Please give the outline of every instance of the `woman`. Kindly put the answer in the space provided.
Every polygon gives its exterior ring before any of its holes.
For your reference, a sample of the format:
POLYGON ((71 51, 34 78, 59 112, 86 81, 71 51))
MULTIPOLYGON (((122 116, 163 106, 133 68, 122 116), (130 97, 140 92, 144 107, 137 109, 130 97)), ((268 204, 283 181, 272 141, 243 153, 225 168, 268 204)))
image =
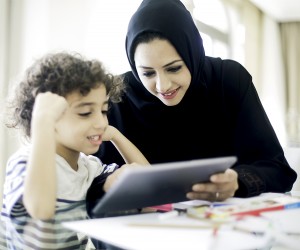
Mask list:
MULTIPOLYGON (((263 192, 285 192, 291 190, 297 174, 290 167, 286 160, 281 146, 264 110, 253 84, 251 76, 242 65, 234 61, 205 56, 202 40, 190 14, 179 0, 144 0, 132 17, 129 24, 126 40, 126 52, 132 71, 125 73, 124 78, 127 85, 127 91, 121 103, 112 104, 109 116, 110 124, 116 127, 141 150, 150 163, 188 160, 193 159, 234 155, 238 157, 238 163, 223 174, 219 174, 211 177, 211 182, 204 184, 195 184, 186 196, 191 199, 223 200, 233 196, 240 197, 249 197, 257 195, 263 192)), ((106 162, 116 161, 118 152, 107 142, 96 155, 106 162)))

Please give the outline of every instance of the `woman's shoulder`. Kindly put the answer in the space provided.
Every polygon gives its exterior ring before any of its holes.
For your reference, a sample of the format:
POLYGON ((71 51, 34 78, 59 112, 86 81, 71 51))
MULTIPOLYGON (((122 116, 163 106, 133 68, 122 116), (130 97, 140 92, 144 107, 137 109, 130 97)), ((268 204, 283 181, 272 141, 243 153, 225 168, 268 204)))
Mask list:
POLYGON ((209 57, 206 57, 205 68, 205 74, 208 79, 216 80, 224 86, 233 87, 237 87, 237 86, 241 87, 243 86, 247 88, 249 87, 249 84, 252 85, 252 76, 242 64, 234 60, 230 59, 225 59, 209 57))
POLYGON ((219 73, 223 72, 223 74, 226 73, 226 75, 234 75, 235 72, 243 73, 250 76, 250 74, 244 66, 239 62, 235 60, 231 59, 223 59, 219 57, 212 57, 206 56, 206 58, 205 63, 207 67, 211 67, 214 71, 215 72, 219 73))
POLYGON ((206 77, 207 85, 212 91, 214 90, 218 92, 221 91, 223 96, 228 97, 228 100, 233 100, 235 99, 240 101, 246 94, 250 90, 254 90, 255 87, 252 81, 252 77, 250 74, 242 64, 234 60, 208 57, 206 57, 205 72, 206 77))

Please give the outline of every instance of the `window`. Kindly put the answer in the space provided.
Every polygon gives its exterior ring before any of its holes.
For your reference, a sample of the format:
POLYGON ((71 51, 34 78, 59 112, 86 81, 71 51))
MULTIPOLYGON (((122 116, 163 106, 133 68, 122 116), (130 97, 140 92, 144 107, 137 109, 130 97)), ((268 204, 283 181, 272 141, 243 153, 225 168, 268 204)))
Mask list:
POLYGON ((204 46, 206 55, 214 57, 228 58, 236 60, 243 64, 244 64, 244 28, 240 21, 238 16, 232 5, 229 4, 228 1, 216 0, 182 0, 182 1, 192 14, 199 31, 203 39, 204 46))

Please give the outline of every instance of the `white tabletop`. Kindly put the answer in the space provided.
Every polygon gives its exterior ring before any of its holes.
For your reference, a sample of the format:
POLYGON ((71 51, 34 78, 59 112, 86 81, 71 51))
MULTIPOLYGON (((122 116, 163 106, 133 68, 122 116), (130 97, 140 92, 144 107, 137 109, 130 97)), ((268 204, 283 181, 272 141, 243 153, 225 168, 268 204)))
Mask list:
MULTIPOLYGON (((214 229, 211 223, 188 217, 185 213, 178 216, 161 219, 161 213, 150 213, 126 216, 87 220, 74 222, 67 222, 63 224, 65 227, 121 248, 135 250, 164 250, 168 249, 177 250, 187 249, 192 250, 218 250, 268 249, 281 250, 299 249, 300 241, 300 208, 294 209, 268 212, 259 217, 255 217, 251 216, 243 221, 238 221, 222 224, 215 236, 214 229), (232 224, 242 223, 251 229, 255 228, 256 231, 263 231, 265 235, 259 236, 245 231, 237 230, 233 227, 232 224), (296 234, 296 236, 289 236, 286 232, 296 234)), ((238 202, 242 201, 239 198, 238 202)))

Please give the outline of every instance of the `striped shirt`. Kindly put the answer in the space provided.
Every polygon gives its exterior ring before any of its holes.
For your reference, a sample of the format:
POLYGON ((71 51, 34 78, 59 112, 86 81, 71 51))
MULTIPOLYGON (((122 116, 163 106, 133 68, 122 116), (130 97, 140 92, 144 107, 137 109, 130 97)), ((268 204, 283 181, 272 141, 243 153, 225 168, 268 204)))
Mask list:
POLYGON ((4 187, 4 193, 3 204, 1 213, 2 227, 5 227, 5 244, 0 238, 0 248, 6 244, 7 249, 86 249, 88 238, 75 232, 68 230, 61 226, 61 222, 66 221, 87 219, 86 204, 85 200, 88 189, 95 178, 108 170, 113 172, 117 166, 114 164, 107 166, 103 164, 98 158, 81 153, 78 162, 78 170, 74 171, 69 165, 64 158, 56 154, 57 178, 57 191, 56 212, 54 218, 48 221, 32 219, 26 210, 22 201, 22 197, 24 190, 24 181, 26 174, 26 166, 30 151, 30 147, 25 147, 18 151, 9 158, 6 170, 6 175, 4 187))

